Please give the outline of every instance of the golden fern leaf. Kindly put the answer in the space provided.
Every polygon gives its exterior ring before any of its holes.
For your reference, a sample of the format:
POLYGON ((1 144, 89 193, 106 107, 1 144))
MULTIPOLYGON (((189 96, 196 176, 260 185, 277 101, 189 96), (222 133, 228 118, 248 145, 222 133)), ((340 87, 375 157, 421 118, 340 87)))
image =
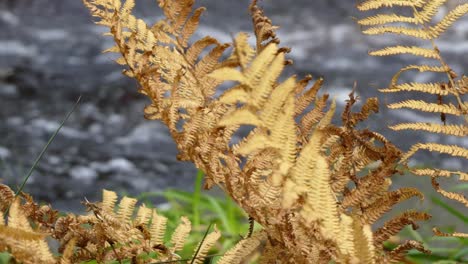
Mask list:
MULTIPOLYGON (((45 235, 42 235, 41 239, 27 240, 23 240, 20 236, 17 240, 13 240, 14 245, 10 244, 10 247, 13 247, 13 256, 18 258, 18 260, 22 260, 26 262, 29 260, 38 262, 45 263, 55 263, 55 260, 51 252, 47 243, 44 239, 45 235), (15 256, 15 250, 17 249, 21 252, 23 247, 28 248, 30 253, 29 257, 23 256, 15 256), (18 248, 18 244, 21 244, 22 246, 18 248), (22 257, 26 257, 23 260, 22 257)), ((16 198, 10 208, 9 212, 8 223, 8 228, 14 229, 10 231, 18 230, 22 230, 21 234, 23 234, 27 237, 32 237, 27 235, 24 233, 35 233, 30 224, 27 218, 20 205, 19 198, 16 198)), ((9 240, 16 236, 10 232, 7 236, 13 235, 9 240)), ((20 235, 20 233, 16 233, 16 235, 20 235)), ((35 235, 31 235, 34 237, 35 235)))
POLYGON ((103 209, 108 211, 111 212, 114 210, 115 205, 118 198, 117 194, 115 192, 103 189, 103 198, 102 205, 103 209))
POLYGON ((235 246, 230 249, 218 260, 217 264, 239 264, 253 251, 258 248, 262 241, 267 238, 266 232, 262 230, 263 231, 258 231, 252 234, 252 236, 245 238, 238 242, 235 246))
MULTIPOLYGON (((427 1, 425 5, 423 5, 421 10, 416 13, 414 17, 400 16, 396 14, 381 14, 363 19, 357 22, 361 25, 369 26, 370 25, 375 25, 399 22, 415 24, 422 24, 430 22, 435 15, 439 9, 447 0, 434 0, 432 1, 427 1)), ((412 7, 417 7, 413 5, 412 7)))
POLYGON ((306 132, 310 131, 314 125, 318 123, 323 117, 325 114, 324 110, 327 105, 328 95, 323 95, 322 97, 317 99, 315 103, 315 107, 310 111, 305 114, 301 119, 300 123, 301 123, 300 127, 301 127, 302 134, 306 134, 306 132))
POLYGON ((40 252, 35 252, 37 245, 36 243, 44 239, 44 235, 33 232, 25 231, 20 229, 0 226, 0 249, 5 250, 10 253, 14 260, 23 263, 27 264, 42 263, 50 264, 55 263, 54 259, 50 260, 43 259, 40 252), (34 237, 38 236, 38 238, 34 237))
POLYGON ((152 216, 153 211, 152 209, 147 207, 144 204, 140 206, 137 212, 136 218, 135 219, 135 223, 138 224, 144 224, 148 223, 152 216))
MULTIPOLYGON (((232 68, 223 68, 216 70, 208 76, 225 81, 231 80, 240 82, 243 86, 234 88, 239 89, 244 89, 249 92, 251 92, 253 97, 246 102, 250 105, 254 106, 258 109, 262 107, 267 98, 266 96, 270 93, 277 78, 282 71, 284 63, 284 53, 278 53, 278 47, 274 44, 269 44, 252 62, 249 68, 242 72, 240 72, 232 68), (270 68, 265 66, 270 65, 270 68)), ((232 101, 228 94, 220 97, 220 102, 226 103, 232 101)))
MULTIPOLYGON (((439 113, 444 125, 417 122, 400 124, 390 127, 395 130, 414 130, 462 137, 467 135, 468 107, 467 103, 462 100, 461 95, 466 93, 467 88, 465 76, 456 81, 457 75, 440 56, 439 50, 434 41, 454 23, 468 12, 468 3, 460 4, 450 11, 437 23, 430 25, 433 19, 446 0, 434 0, 409 3, 402 4, 401 6, 410 7, 414 13, 412 17, 401 16, 397 14, 380 14, 360 20, 360 25, 371 26, 364 30, 364 34, 380 34, 389 33, 400 34, 430 40, 432 49, 413 46, 397 46, 389 47, 369 53, 373 55, 382 56, 404 54, 410 54, 420 57, 438 60, 439 64, 434 66, 426 65, 411 65, 404 67, 394 75, 388 88, 380 91, 385 92, 391 92, 414 91, 437 95, 437 103, 431 103, 418 100, 409 100, 387 105, 392 109, 406 108, 426 112, 439 113), (423 72, 446 73, 448 79, 447 83, 411 83, 397 84, 401 74, 410 70, 416 70, 423 72), (446 125, 446 114, 463 117, 466 124, 454 124, 446 125), (404 22, 406 26, 399 26, 387 25, 396 22, 404 22), (457 105, 451 104, 449 96, 456 100, 457 105), (422 25, 422 27, 410 27, 407 25, 422 25)), ((434 143, 417 143, 404 155, 401 161, 405 162, 419 150, 426 150, 463 158, 468 158, 468 151, 462 147, 445 145, 434 143)), ((442 176, 447 177, 459 174, 461 181, 468 178, 466 172, 435 169, 412 169, 416 175, 426 175, 434 177, 442 176)), ((378 9, 386 5, 381 1, 365 1, 366 7, 361 10, 378 9)), ((441 193, 459 200, 464 200, 460 197, 440 190, 441 193)))
POLYGON ((441 89, 441 84, 439 83, 418 83, 413 82, 409 83, 405 83, 394 86, 388 89, 379 89, 380 92, 389 93, 399 92, 404 91, 414 91, 426 93, 439 95, 444 96, 449 95, 450 91, 446 89, 441 89))
POLYGON ((45 234, 32 231, 25 231, 25 230, 14 227, 7 226, 3 225, 0 225, 0 237, 2 238, 0 241, 3 242, 11 239, 13 241, 17 241, 19 244, 21 240, 32 241, 37 241, 45 238, 45 234))
POLYGON ((200 242, 195 248, 200 250, 196 250, 191 258, 193 259, 192 263, 197 264, 203 264, 208 252, 213 246, 221 236, 221 232, 214 225, 214 231, 208 234, 205 238, 205 239, 200 242))
POLYGON ((403 201, 411 198, 417 195, 421 201, 424 197, 418 189, 414 188, 402 188, 395 191, 390 192, 386 193, 383 197, 377 200, 371 204, 367 207, 366 207, 361 219, 363 223, 369 224, 373 224, 377 220, 385 213, 389 211, 394 205, 403 201))
POLYGON ((153 246, 159 244, 163 244, 164 235, 166 230, 167 220, 167 218, 163 216, 156 213, 156 210, 153 210, 152 219, 150 230, 151 236, 151 242, 153 246))
POLYGON ((402 244, 398 246, 389 253, 384 257, 383 263, 399 263, 404 260, 409 250, 414 249, 429 255, 433 253, 429 250, 425 249, 423 244, 421 242, 412 240, 407 240, 402 244))
POLYGON ((358 24, 364 26, 371 26, 384 24, 389 23, 401 22, 404 23, 418 23, 417 19, 413 17, 402 16, 395 14, 380 14, 373 16, 362 19, 358 21, 358 24))
POLYGON ((256 38, 257 45, 256 46, 257 53, 262 52, 264 48, 268 46, 269 44, 274 43, 278 44, 279 42, 276 36, 276 32, 275 32, 278 27, 272 25, 272 21, 264 15, 263 10, 259 8, 257 4, 257 0, 253 0, 249 8, 252 17, 254 30, 256 38), (264 45, 263 42, 267 42, 264 45))
POLYGON ((440 56, 438 52, 433 49, 417 47, 418 46, 390 46, 392 47, 387 47, 383 49, 378 50, 369 52, 369 55, 376 56, 388 56, 402 54, 411 54, 417 56, 428 58, 436 59, 440 59, 440 56))
POLYGON ((193 15, 186 22, 178 39, 179 42, 182 47, 187 47, 189 39, 190 39, 197 29, 198 27, 200 17, 205 10, 206 9, 202 7, 195 10, 193 15))
POLYGON ((377 35, 389 33, 394 34, 399 34, 413 37, 422 39, 429 40, 437 38, 444 32, 457 20, 461 17, 468 12, 468 4, 458 6, 455 10, 453 10, 442 20, 438 24, 427 29, 416 29, 404 27, 392 26, 373 27, 362 31, 364 34, 373 35, 377 35))
POLYGON ((395 0, 391 1, 385 0, 367 0, 357 5, 357 8, 361 11, 365 11, 374 9, 378 9, 382 7, 392 7, 396 6, 411 7, 419 7, 423 6, 426 2, 426 0, 395 0))
MULTIPOLYGON (((299 97, 296 98, 295 107, 295 117, 296 117, 302 113, 311 103, 315 101, 318 90, 320 89, 324 82, 324 78, 319 78, 318 80, 314 82, 313 86, 310 88, 304 93, 299 97)), ((308 83, 312 78, 310 75, 298 82, 295 94, 300 94, 301 91, 306 87, 308 83)))
POLYGON ((8 226, 14 228, 23 229, 21 230, 32 232, 33 230, 30 225, 28 220, 23 210, 21 209, 20 204, 19 198, 16 198, 11 205, 9 212, 8 219, 8 226))
MULTIPOLYGON (((397 109, 406 108, 418 110, 426 112, 439 113, 451 114, 457 116, 463 115, 463 112, 456 106, 450 103, 448 104, 444 104, 430 103, 420 100, 408 100, 403 102, 393 103, 388 105, 388 108, 393 109, 397 109)), ((464 104, 467 106, 468 108, 468 104, 464 104)))
POLYGON ((376 260, 374 243, 373 238, 373 234, 370 225, 366 224, 363 225, 359 219, 353 219, 354 242, 355 256, 359 261, 359 263, 376 263, 375 260, 376 260))
MULTIPOLYGON (((352 217, 342 213, 340 216, 341 233, 340 238, 340 242, 338 245, 341 253, 350 257, 350 258, 354 258, 356 253, 355 250, 355 242, 354 225, 354 221, 352 217)), ((355 263, 358 260, 354 259, 355 263)))
MULTIPOLYGON (((372 161, 381 161, 373 176, 384 178, 395 172, 392 163, 400 154, 382 137, 371 132, 354 130, 354 124, 367 118, 371 112, 377 112, 376 100, 368 100, 360 112, 350 113, 345 128, 330 125, 337 104, 333 101, 328 112, 324 112, 328 95, 315 99, 323 80, 319 79, 313 87, 305 91, 310 76, 297 83, 293 76, 280 83, 278 79, 284 68, 287 49, 278 47, 273 25, 253 1, 251 8, 258 48, 254 49, 248 45, 246 33, 237 35, 231 57, 219 63, 222 53, 227 47, 208 37, 188 45, 189 37, 197 26, 202 9, 192 13, 193 0, 158 0, 167 18, 150 27, 130 14, 132 2, 123 11, 119 0, 97 7, 90 6, 109 28, 118 46, 109 51, 120 51, 123 56, 120 62, 130 66, 126 74, 138 80, 143 93, 151 98, 151 105, 145 109, 145 115, 152 119, 160 119, 168 126, 178 145, 180 160, 190 160, 207 173, 207 187, 217 183, 256 220, 265 227, 268 238, 262 261, 297 262, 315 261, 324 262, 356 259, 377 262, 369 227, 351 220, 338 204, 348 192, 347 183, 359 185, 360 179, 354 174, 372 161), (243 124, 256 126, 252 132, 232 148, 229 143, 234 133, 243 124), (228 80, 239 82, 218 98, 213 98, 216 86, 228 80), (334 191, 331 181, 335 179, 332 168, 336 163, 337 173, 346 175, 341 179, 339 192, 334 191), (338 136, 339 140, 328 142, 333 157, 329 158, 323 146, 328 137, 338 136), (343 227, 347 227, 347 244, 343 243, 341 248, 337 238, 343 227), (313 111, 305 113, 298 126, 295 120, 314 100, 316 105, 313 111), (357 252, 352 240, 368 241, 357 252), (206 57, 199 58, 208 47, 213 47, 206 57), (380 141, 386 146, 377 148, 373 141, 380 141), (149 50, 148 39, 155 41, 149 50), (182 130, 175 126, 183 120, 182 130), (359 224, 360 231, 352 227, 359 224)), ((389 207, 412 194, 409 190, 385 196, 389 181, 384 180, 370 203, 359 202, 366 207, 352 206, 351 210, 361 210, 358 214, 369 214, 379 201, 389 207)), ((162 254, 170 258, 174 252, 181 249, 191 225, 183 219, 172 237, 172 248, 162 254)), ((152 246, 165 249, 153 241, 162 241, 166 218, 159 218, 154 210, 150 230, 152 246)), ((425 65, 408 68, 423 71, 440 69, 425 65)), ((136 219, 147 219, 148 214, 143 208, 136 219)), ((102 214, 104 220, 113 216, 102 214)))
POLYGON ((391 79, 390 88, 397 87, 398 85, 398 81, 402 73, 412 70, 416 70, 422 73, 423 72, 445 73, 449 73, 451 69, 447 66, 439 66, 419 65, 410 65, 405 67, 404 67, 397 72, 391 79))
POLYGON ((468 207, 468 199, 463 195, 458 193, 445 191, 446 190, 441 189, 439 184, 436 180, 437 177, 432 177, 432 182, 431 180, 432 185, 436 191, 445 197, 459 202, 468 207))
POLYGON ((248 44, 248 40, 249 36, 247 33, 239 33, 235 39, 234 40, 234 50, 231 59, 238 63, 242 70, 245 70, 246 68, 253 58, 255 54, 255 50, 248 44))
POLYGON ((388 127, 396 131, 403 130, 421 130, 433 133, 443 134, 457 136, 461 137, 468 136, 468 126, 462 125, 445 125, 430 123, 425 123, 418 122, 414 123, 403 123, 395 125, 388 127))
MULTIPOLYGON (((376 194, 380 191, 382 191, 381 187, 386 185, 385 183, 385 179, 381 177, 376 178, 368 175, 361 179, 359 186, 344 195, 341 205, 343 209, 344 208, 360 205, 364 201, 370 202, 372 197, 376 197, 376 194)), ((383 192, 387 192, 387 188, 384 188, 383 192)), ((341 172, 341 170, 340 173, 345 174, 341 172)))
POLYGON ((191 65, 194 65, 202 52, 207 48, 212 45, 219 46, 220 44, 217 40, 209 36, 208 36, 198 40, 189 47, 186 53, 187 63, 191 65))
POLYGON ((397 234, 406 226, 411 224, 414 231, 418 228, 415 221, 422 221, 430 219, 432 217, 428 214, 423 212, 407 211, 395 217, 390 220, 386 221, 383 226, 378 229, 374 232, 374 241, 376 245, 381 243, 387 240, 392 236, 397 234))
POLYGON ((180 251, 183 247, 188 236, 191 230, 191 224, 188 218, 186 217, 182 217, 180 218, 181 222, 177 227, 173 234, 172 233, 171 241, 172 247, 170 248, 171 252, 176 253, 174 252, 180 251))
POLYGON ((414 145, 413 145, 410 150, 406 153, 405 154, 402 159, 402 162, 405 162, 418 151, 421 150, 427 150, 431 152, 437 152, 454 156, 464 157, 464 158, 468 157, 468 149, 454 145, 446 145, 435 143, 419 143, 414 145))
POLYGON ((337 204, 329 183, 330 179, 329 167, 325 157, 320 153, 320 139, 324 136, 322 132, 317 129, 313 134, 308 144, 302 149, 294 167, 291 169, 291 175, 287 178, 284 186, 283 203, 283 207, 287 208, 294 204, 299 196, 306 195, 306 201, 300 213, 305 220, 309 223, 318 220, 322 222, 322 235, 328 237, 332 237, 339 233, 339 218, 337 204))
POLYGON ((459 180, 464 181, 468 181, 468 173, 463 172, 459 171, 453 171, 437 169, 412 169, 411 172, 412 173, 419 176, 441 177, 450 177, 455 175, 459 175, 459 180))
POLYGON ((131 219, 134 209, 135 205, 137 202, 137 200, 133 198, 131 198, 124 196, 126 197, 123 197, 119 204, 118 214, 119 220, 120 218, 123 222, 127 222, 131 219))
POLYGON ((446 233, 442 232, 436 228, 433 228, 434 235, 438 236, 447 237, 455 237, 464 238, 468 238, 468 234, 466 233, 452 232, 454 233, 446 233))
POLYGON ((71 260, 73 256, 74 252, 74 250, 77 240, 76 242, 76 238, 72 238, 67 244, 60 259, 60 264, 72 264, 71 260))
POLYGON ((10 206, 14 199, 15 195, 15 194, 7 185, 1 184, 0 185, 0 212, 2 212, 6 211, 9 206, 10 208, 10 206))

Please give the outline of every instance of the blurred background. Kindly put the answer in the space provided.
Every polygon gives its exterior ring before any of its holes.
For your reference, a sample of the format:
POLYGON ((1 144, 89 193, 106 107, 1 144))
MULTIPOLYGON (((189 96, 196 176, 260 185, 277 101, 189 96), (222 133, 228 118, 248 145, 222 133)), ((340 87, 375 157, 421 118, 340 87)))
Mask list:
MULTIPOLYGON (((23 189, 38 200, 53 204, 54 208, 70 211, 82 210, 79 203, 85 196, 90 200, 100 199, 102 188, 132 195, 147 191, 157 191, 170 187, 191 190, 197 169, 190 163, 176 161, 177 150, 165 127, 158 122, 144 120, 142 110, 148 101, 137 93, 137 83, 121 74, 121 68, 112 61, 114 56, 100 52, 112 46, 112 39, 100 35, 106 30, 93 24, 93 19, 79 0, 0 0, 0 180, 15 188, 20 185, 26 173, 41 150, 81 94, 82 100, 78 108, 66 123, 23 189)), ((386 87, 392 77, 402 66, 417 63, 419 59, 394 57, 378 58, 368 56, 366 51, 397 43, 415 44, 415 40, 391 36, 371 37, 363 35, 353 20, 364 15, 358 13, 352 1, 336 0, 306 0, 284 1, 264 0, 259 2, 275 25, 280 25, 279 36, 283 45, 293 47, 289 57, 295 61, 288 73, 297 73, 300 78, 309 73, 326 80, 322 91, 335 97, 341 110, 355 82, 357 82, 357 94, 362 100, 378 95, 382 104, 405 98, 401 95, 379 94, 377 89, 386 87)), ((197 5, 207 6, 197 37, 209 35, 229 43, 232 35, 240 31, 252 32, 250 19, 247 10, 250 1, 198 0, 197 5)), ((415 141, 439 141, 468 147, 467 139, 404 132, 396 134, 385 127, 402 121, 437 120, 437 115, 424 115, 409 111, 389 111, 382 105, 380 113, 373 116, 363 125, 382 133, 404 151, 415 141)), ((468 65, 468 16, 457 23, 436 43, 450 66, 459 74, 465 73, 468 65)), ((415 163, 426 166, 432 165, 467 171, 468 165, 461 160, 445 159, 425 153, 415 163)), ((151 23, 162 17, 155 0, 137 0, 136 14, 151 23)), ((412 185, 423 189, 428 196, 433 195, 429 179, 405 175, 396 177, 395 186, 412 185)), ((460 220, 448 215, 432 223, 454 225, 459 232, 467 229, 460 220)), ((405 203, 438 214, 448 214, 427 201, 423 203, 415 201, 405 203)), ((409 80, 421 82, 435 80, 435 76, 421 74, 409 80)), ((451 7, 440 10, 439 19, 451 7)), ((454 0, 450 4, 463 2, 454 0)), ((447 202, 457 207, 456 203, 447 202)))

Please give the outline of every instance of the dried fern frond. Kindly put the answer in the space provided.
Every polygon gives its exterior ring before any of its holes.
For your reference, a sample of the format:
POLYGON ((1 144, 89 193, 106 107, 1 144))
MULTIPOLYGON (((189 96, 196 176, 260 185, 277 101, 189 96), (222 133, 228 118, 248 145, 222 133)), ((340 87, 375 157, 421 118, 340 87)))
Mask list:
POLYGON ((449 237, 455 237, 464 238, 468 238, 468 233, 461 233, 457 232, 449 233, 445 233, 436 228, 433 228, 433 231, 436 236, 449 237))
POLYGON ((431 123, 422 123, 418 122, 416 123, 403 123, 391 126, 390 128, 397 131, 400 130, 421 130, 433 133, 443 134, 456 136, 463 137, 468 136, 468 126, 462 125, 443 125, 431 123))
MULTIPOLYGON (((466 75, 457 79, 458 74, 454 72, 444 60, 435 42, 452 25, 468 13, 468 3, 457 4, 453 9, 448 11, 440 21, 436 22, 434 18, 438 12, 448 0, 418 1, 400 1, 384 0, 380 1, 372 0, 359 4, 358 8, 362 11, 374 9, 379 10, 384 7, 402 6, 412 12, 412 16, 402 16, 397 13, 387 14, 379 14, 359 20, 358 23, 364 27, 363 34, 377 35, 388 33, 408 36, 430 41, 430 48, 425 47, 396 45, 368 53, 375 56, 412 55, 425 60, 432 60, 426 64, 405 66, 394 75, 388 88, 379 90, 383 92, 410 92, 415 91, 433 95, 437 95, 437 101, 433 103, 420 100, 416 98, 387 105, 391 109, 400 109, 405 108, 423 112, 436 113, 440 116, 441 124, 435 123, 425 123, 419 122, 399 124, 389 127, 394 130, 410 130, 441 134, 453 136, 464 137, 468 135, 468 105, 460 96, 466 94, 468 88, 466 75), (411 70, 416 70, 420 72, 445 73, 447 77, 444 81, 436 83, 415 83, 415 82, 399 84, 400 75, 411 70), (454 116, 452 124, 447 124, 447 118, 449 114, 454 116), (394 26, 395 22, 401 23, 403 26, 394 26)), ((463 147, 455 145, 445 145, 434 142, 430 143, 419 143, 413 144, 401 160, 404 164, 420 150, 425 150, 436 153, 445 154, 461 159, 465 164, 468 157, 468 151, 463 147)), ((413 173, 420 176, 426 175, 432 177, 447 177, 459 175, 460 180, 468 180, 468 173, 463 171, 453 171, 445 169, 418 169, 410 168, 413 173)), ((433 185, 439 193, 449 198, 454 199, 467 205, 465 198, 457 194, 441 190, 433 179, 433 185)), ((399 13, 402 9, 396 9, 399 13)))
POLYGON ((193 262, 193 263, 197 264, 201 264, 205 262, 204 261, 208 253, 208 251, 217 241, 220 238, 221 234, 219 230, 214 225, 214 231, 206 235, 202 241, 197 245, 196 250, 192 256, 193 262))
MULTIPOLYGON (((15 260, 24 263, 43 263, 47 264, 80 263, 91 260, 105 262, 113 260, 122 261, 126 259, 139 259, 139 263, 151 263, 155 260, 166 261, 181 258, 175 253, 183 247, 190 228, 190 221, 186 218, 182 218, 182 222, 172 236, 171 247, 162 240, 166 229, 166 218, 157 214, 155 209, 148 208, 143 205, 139 207, 136 217, 132 217, 136 199, 125 197, 119 203, 117 213, 115 211, 117 196, 115 192, 103 190, 103 203, 84 202, 90 214, 84 215, 75 215, 70 213, 61 217, 56 217, 56 212, 48 207, 38 207, 29 195, 23 194, 14 200, 10 207, 8 220, 5 224, 3 217, 0 223, 0 249, 5 250, 10 253, 15 260), (58 251, 61 255, 53 254, 45 238, 57 240, 58 244, 58 251), (158 253, 156 257, 143 260, 138 257, 145 253, 156 252, 158 253)), ((219 237, 220 233, 216 231, 204 242, 202 250, 197 256, 197 261, 201 260, 219 237)), ((5 185, 0 185, 5 197, 12 191, 5 185)), ((3 216, 3 209, 0 215, 3 216)))
MULTIPOLYGON (((343 114, 343 127, 331 124, 337 102, 328 103, 328 95, 316 96, 324 80, 319 78, 311 87, 307 88, 312 76, 296 81, 296 76, 280 79, 285 65, 290 63, 285 56, 289 49, 279 47, 275 33, 276 29, 254 0, 250 6, 257 46, 250 47, 247 33, 239 33, 231 44, 220 44, 213 38, 208 36, 189 44, 187 35, 192 35, 201 11, 192 11, 193 1, 159 0, 166 18, 150 26, 135 27, 129 22, 140 21, 127 12, 132 5, 122 10, 120 1, 84 0, 92 13, 104 22, 117 44, 111 51, 121 53, 123 57, 118 62, 127 66, 126 74, 138 81, 141 91, 152 100, 144 115, 153 120, 160 120, 166 124, 179 149, 178 159, 190 161, 206 173, 206 188, 217 184, 256 221, 264 227, 265 246, 260 263, 278 262, 285 263, 298 263, 359 262, 378 263, 379 257, 386 254, 379 243, 375 243, 370 224, 397 203, 419 194, 412 189, 390 192, 391 176, 398 171, 394 168, 402 153, 381 135, 367 129, 357 130, 357 125, 378 110, 376 98, 367 100, 360 111, 352 113, 351 108, 357 100, 352 93, 343 114), (232 145, 233 134, 243 125, 254 126, 249 134, 232 145), (214 95, 219 86, 225 81, 234 81, 234 85, 223 92, 219 98, 214 95), (148 50, 145 30, 149 30, 154 38, 153 46, 148 50), (221 56, 228 46, 233 46, 232 53, 226 57, 221 56), (378 186, 374 191, 366 192, 365 186, 378 186), (347 238, 345 242, 340 239, 340 234, 347 238), (182 128, 175 125, 183 120, 182 128), (364 223, 360 218, 373 220, 364 223)), ((234 250, 245 255, 259 244, 260 237, 253 241, 248 239, 234 250)), ((182 225, 171 248, 165 250, 174 254, 187 232, 187 225, 182 225)), ((149 231, 159 242, 162 235, 159 226, 165 224, 165 218, 155 219, 149 231)), ((447 72, 447 67, 410 66, 401 72, 412 70, 447 72)), ((224 261, 239 261, 237 257, 227 254, 224 261)), ((387 5, 382 1, 374 1, 374 5, 387 5)), ((410 5, 405 0, 400 5, 410 5)))
POLYGON ((405 83, 394 86, 392 88, 386 89, 379 89, 380 92, 389 93, 394 93, 404 91, 409 91, 409 92, 413 91, 431 94, 439 95, 443 96, 447 96, 451 91, 447 89, 442 89, 442 85, 438 83, 417 83, 411 82, 413 83, 405 83))
POLYGON ((420 212, 411 211, 407 211, 399 215, 384 223, 385 224, 374 232, 375 237, 374 242, 379 244, 387 240, 391 237, 399 233, 404 227, 408 225, 412 225, 413 230, 419 229, 415 222, 416 221, 422 221, 427 220, 432 217, 426 213, 420 212))
POLYGON ((266 240, 266 235, 265 231, 258 231, 253 234, 249 237, 241 240, 232 248, 224 254, 222 258, 219 259, 218 264, 239 264, 260 245, 262 241, 266 240))
POLYGON ((391 1, 385 0, 367 0, 357 5, 357 8, 361 11, 366 11, 374 9, 378 9, 382 7, 392 7, 396 6, 411 7, 420 7, 424 5, 426 1, 427 0, 414 0, 416 1, 408 0, 395 0, 391 1))

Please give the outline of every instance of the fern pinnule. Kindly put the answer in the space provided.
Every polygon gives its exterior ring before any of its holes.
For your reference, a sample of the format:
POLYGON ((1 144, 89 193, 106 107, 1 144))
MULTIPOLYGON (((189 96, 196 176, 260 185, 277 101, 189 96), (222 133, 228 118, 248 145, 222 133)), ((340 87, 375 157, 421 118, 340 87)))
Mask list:
POLYGON ((151 239, 151 245, 154 246, 158 244, 163 244, 164 235, 166 230, 167 220, 169 220, 165 217, 161 215, 157 214, 156 210, 153 210, 150 229, 151 239))
POLYGON ((366 11, 374 9, 378 9, 384 7, 392 7, 396 6, 411 7, 419 7, 423 6, 426 2, 426 0, 395 0, 391 1, 385 0, 367 0, 358 4, 357 7, 360 11, 366 11))
POLYGON ((379 244, 387 240, 392 236, 397 235, 405 226, 410 225, 412 226, 413 230, 417 230, 418 226, 414 221, 423 221, 428 220, 432 217, 428 214, 423 212, 418 212, 410 210, 400 214, 385 222, 383 226, 377 229, 374 233, 374 243, 379 244))
POLYGON ((258 55, 262 50, 270 44, 273 43, 279 44, 279 40, 276 36, 276 30, 278 27, 273 25, 271 20, 266 16, 264 14, 263 10, 257 6, 257 0, 253 0, 249 8, 252 19, 253 25, 254 30, 256 38, 256 50, 258 55))
POLYGON ((434 49, 418 47, 416 46, 401 46, 397 45, 399 46, 393 46, 382 49, 369 52, 369 55, 376 56, 389 56, 393 55, 410 54, 421 57, 433 59, 440 59, 440 55, 439 52, 435 51, 434 49))
POLYGON ((450 199, 457 201, 468 207, 468 198, 465 196, 459 193, 451 192, 441 189, 439 183, 437 182, 437 178, 438 177, 434 176, 432 177, 431 178, 431 183, 435 190, 443 196, 450 199))
POLYGON ((0 212, 6 211, 11 205, 15 197, 15 193, 7 186, 3 184, 0 184, 0 212))
POLYGON ((422 100, 407 100, 401 102, 389 104, 387 108, 394 109, 398 109, 405 108, 414 109, 426 112, 439 113, 449 114, 457 116, 461 116, 465 113, 456 106, 450 103, 449 104, 445 104, 429 103, 422 100))
POLYGON ((358 261, 358 263, 376 263, 376 255, 373 235, 370 224, 363 224, 358 218, 354 218, 352 227, 354 240, 354 251, 355 257, 358 261))
POLYGON ((399 84, 390 88, 386 89, 379 89, 380 92, 387 93, 394 93, 398 92, 407 91, 411 92, 413 91, 425 93, 438 95, 445 96, 450 95, 448 94, 452 92, 451 91, 447 89, 441 89, 441 84, 439 83, 420 83, 410 82, 412 83, 407 83, 399 84))
POLYGON ((468 181, 468 173, 459 171, 453 171, 437 169, 432 169, 428 168, 426 169, 414 169, 413 168, 412 173, 419 176, 440 177, 449 177, 459 175, 459 180, 462 181, 468 181))
MULTIPOLYGON (((362 31, 365 34, 372 35, 387 34, 385 33, 399 34, 417 38, 421 39, 430 40, 438 38, 441 34, 447 30, 453 23, 459 19, 468 12, 468 4, 464 4, 458 6, 453 10, 448 13, 440 22, 433 26, 426 28, 413 28, 394 26, 389 26, 371 27, 362 31)), ((373 22, 365 21, 362 23, 379 25, 388 23, 395 22, 395 17, 390 18, 386 17, 376 17, 377 20, 370 19, 373 22)), ((429 19, 426 17, 421 17, 419 11, 414 18, 419 21, 417 23, 424 22, 429 19)), ((400 21, 397 22, 409 22, 408 19, 402 19, 399 17, 400 21)))
POLYGON ((420 143, 413 145, 409 151, 402 157, 402 162, 405 162, 413 155, 420 150, 427 150, 433 152, 437 152, 452 155, 450 156, 468 157, 468 149, 454 145, 446 145, 435 143, 420 143))
POLYGON ((445 125, 430 123, 423 123, 418 122, 414 123, 401 123, 396 125, 390 126, 390 128, 397 131, 400 130, 420 130, 427 131, 433 133, 443 134, 455 136, 462 137, 468 136, 468 126, 462 125, 455 125, 457 124, 449 125, 445 125))
POLYGON ((221 236, 221 232, 217 229, 215 224, 214 229, 214 231, 206 235, 202 241, 200 241, 196 248, 196 249, 191 258, 192 258, 191 264, 202 264, 206 258, 208 252, 213 246, 221 236))
POLYGON ((387 212, 396 204, 411 198, 417 195, 422 201, 423 195, 419 190, 415 188, 402 188, 395 191, 390 192, 386 193, 383 197, 376 200, 366 208, 366 210, 361 219, 362 219, 363 223, 369 224, 373 224, 377 220, 385 213, 387 212))
POLYGON ((191 224, 187 217, 181 217, 180 219, 180 223, 175 230, 171 238, 171 242, 172 246, 170 249, 172 253, 174 253, 181 250, 182 249, 189 234, 191 230, 191 224))
POLYGON ((454 233, 445 233, 441 231, 437 228, 434 227, 433 230, 432 230, 435 235, 445 237, 453 237, 464 238, 468 238, 468 234, 464 233, 452 232, 454 233))
POLYGON ((266 233, 263 229, 262 231, 258 231, 253 233, 250 237, 245 238, 240 241, 232 248, 225 253, 223 255, 217 262, 219 264, 238 264, 243 263, 242 261, 254 250, 258 248, 262 242, 262 241, 266 239, 266 233))
POLYGON ((103 196, 102 207, 104 210, 111 211, 114 209, 116 202, 118 198, 117 194, 115 192, 106 190, 104 188, 103 192, 103 196))
POLYGON ((387 255, 382 257, 381 261, 383 262, 381 263, 401 263, 406 257, 407 252, 412 249, 414 249, 426 254, 430 255, 432 252, 424 247, 424 246, 421 242, 413 240, 408 240, 403 243, 404 244, 399 245, 394 249, 387 255))

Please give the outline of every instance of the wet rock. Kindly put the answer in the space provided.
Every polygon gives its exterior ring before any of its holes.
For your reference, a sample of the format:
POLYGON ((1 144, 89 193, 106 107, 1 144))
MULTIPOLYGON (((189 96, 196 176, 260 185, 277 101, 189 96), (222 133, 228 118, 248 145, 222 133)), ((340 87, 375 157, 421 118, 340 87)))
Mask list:
POLYGON ((74 179, 79 181, 85 184, 90 184, 94 182, 97 178, 98 177, 98 173, 93 169, 88 167, 82 166, 77 166, 70 169, 70 176, 74 179))
POLYGON ((0 160, 4 160, 10 157, 11 155, 11 154, 10 150, 4 147, 0 146, 0 160))
POLYGON ((134 164, 130 161, 124 158, 116 158, 104 163, 98 162, 92 162, 90 165, 93 169, 100 173, 122 173, 133 172, 137 170, 134 164))

